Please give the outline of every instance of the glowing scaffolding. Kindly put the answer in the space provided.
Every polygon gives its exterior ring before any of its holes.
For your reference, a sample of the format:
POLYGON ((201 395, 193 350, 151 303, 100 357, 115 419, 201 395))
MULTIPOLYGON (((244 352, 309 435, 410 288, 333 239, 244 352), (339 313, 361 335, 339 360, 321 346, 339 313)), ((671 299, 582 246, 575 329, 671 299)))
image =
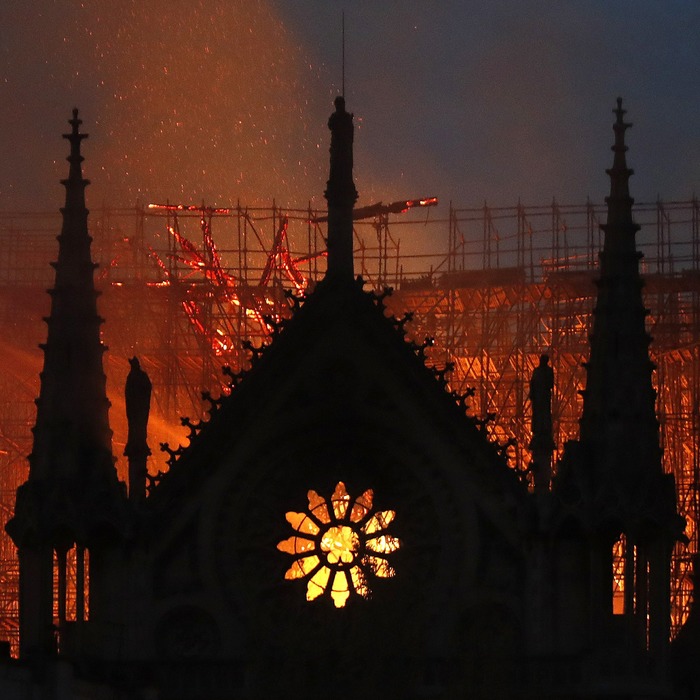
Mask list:
MULTIPOLYGON (((451 365, 450 388, 460 393, 473 386, 470 411, 479 417, 498 416, 489 425, 493 435, 506 444, 511 465, 528 479, 530 431, 529 378, 542 352, 550 353, 556 381, 553 410, 556 451, 577 434, 588 342, 603 205, 560 205, 555 202, 545 206, 450 208, 448 219, 431 218, 418 209, 402 216, 379 210, 374 218, 355 222, 355 267, 375 291, 391 285, 396 292, 386 300, 397 317, 412 310, 409 332, 421 343, 427 335, 436 339, 430 358, 440 369, 451 365), (446 241, 430 251, 424 241, 446 241)), ((157 444, 186 442, 186 429, 179 417, 201 414, 201 390, 220 391, 223 365, 237 369, 247 362, 252 349, 265 341, 277 320, 291 312, 287 292, 313 286, 325 270, 322 212, 278 207, 250 208, 238 204, 228 207, 166 205, 93 211, 91 219, 97 282, 102 291, 98 311, 108 320, 103 327, 114 443, 120 474, 125 478, 123 388, 130 356, 138 355, 154 385, 150 432, 152 476, 167 467, 157 444)), ((697 200, 635 205, 639 246, 644 253, 645 303, 650 309, 650 327, 665 469, 676 476, 680 511, 687 517, 691 544, 678 547, 674 557, 673 622, 676 630, 687 613, 690 587, 689 562, 697 548, 700 376, 700 208, 697 200)), ((0 507, 7 520, 13 506, 15 488, 25 479, 42 357, 37 345, 46 337, 41 317, 47 313, 53 272, 48 263, 55 258, 59 214, 0 214, 0 327, 6 367, 0 378, 0 507)), ((0 635, 17 645, 17 565, 12 542, 0 536, 0 635)))

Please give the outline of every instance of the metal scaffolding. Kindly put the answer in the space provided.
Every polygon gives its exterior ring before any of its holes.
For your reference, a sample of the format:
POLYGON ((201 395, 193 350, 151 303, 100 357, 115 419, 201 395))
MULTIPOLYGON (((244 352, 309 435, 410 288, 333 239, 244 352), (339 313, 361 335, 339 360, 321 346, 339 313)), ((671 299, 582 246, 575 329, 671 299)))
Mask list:
MULTIPOLYGON (((355 221, 355 267, 373 290, 395 289, 386 302, 396 315, 414 312, 407 328, 418 342, 432 336, 431 361, 441 369, 451 363, 450 388, 460 393, 475 388, 469 412, 480 417, 494 416, 489 430, 505 444, 511 465, 529 479, 530 410, 528 396, 529 378, 543 351, 550 355, 556 381, 553 414, 557 455, 577 433, 585 374, 581 364, 587 357, 603 205, 561 205, 554 202, 545 206, 452 208, 447 218, 432 218, 419 209, 402 214, 381 213, 371 219, 355 221)), ((103 331, 115 453, 121 478, 126 478, 123 390, 129 358, 137 354, 154 384, 150 431, 152 475, 166 468, 158 443, 187 443, 180 417, 201 414, 201 390, 221 391, 223 365, 238 369, 248 362, 247 342, 257 346, 266 342, 276 319, 290 314, 289 291, 298 294, 313 287, 325 270, 322 212, 273 206, 265 208, 160 205, 93 211, 91 219, 100 313, 106 320, 103 331)), ((697 550, 700 377, 700 208, 697 200, 635 205, 639 247, 644 252, 645 302, 648 307, 665 469, 677 478, 680 511, 687 519, 691 544, 678 547, 674 557, 673 624, 676 631, 687 615, 691 585, 688 563, 697 550)), ((25 479, 42 357, 37 344, 46 338, 41 319, 48 311, 53 272, 48 263, 55 258, 61 218, 56 214, 0 214, 0 325, 5 367, 0 377, 0 505, 6 521, 13 507, 15 488, 25 479)), ((17 647, 17 563, 13 544, 4 534, 0 538, 0 634, 17 647)))

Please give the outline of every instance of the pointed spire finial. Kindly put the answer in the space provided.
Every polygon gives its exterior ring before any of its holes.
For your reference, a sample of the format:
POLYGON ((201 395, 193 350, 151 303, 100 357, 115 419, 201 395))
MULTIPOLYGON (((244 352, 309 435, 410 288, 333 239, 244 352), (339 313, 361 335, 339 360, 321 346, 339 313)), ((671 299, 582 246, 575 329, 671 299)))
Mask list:
POLYGON ((627 110, 623 109, 622 104, 623 101, 621 97, 617 97, 617 107, 612 111, 616 116, 616 121, 613 126, 615 137, 615 143, 611 148, 615 153, 617 159, 617 154, 623 154, 628 150, 625 144, 625 132, 633 124, 624 122, 623 117, 627 110))
MULTIPOLYGON (((83 139, 88 138, 88 134, 80 133, 79 128, 83 122, 79 117, 79 111, 77 107, 72 110, 72 119, 67 121, 71 125, 72 129, 70 134, 63 134, 63 138, 64 138, 70 141, 72 147, 77 147, 78 156, 80 153, 80 143, 83 139)), ((70 160, 69 156, 68 160, 70 160)))
POLYGON ((629 193, 629 179, 634 171, 627 166, 626 155, 628 148, 625 143, 625 131, 633 125, 624 121, 624 115, 626 111, 622 106, 623 98, 617 97, 617 107, 613 111, 616 117, 613 127, 615 138, 614 143, 611 149, 614 153, 613 166, 605 171, 610 176, 610 194, 605 200, 608 206, 608 214, 607 221, 609 225, 615 223, 633 225, 632 212, 633 199, 629 193))
POLYGON ((75 107, 72 111, 72 118, 68 122, 72 128, 71 133, 62 135, 71 143, 71 153, 66 159, 70 165, 68 178, 61 181, 66 188, 66 208, 84 209, 85 205, 84 191, 86 186, 90 184, 89 180, 82 178, 82 163, 84 159, 81 154, 81 140, 88 138, 88 134, 79 131, 82 120, 78 117, 79 109, 75 107))

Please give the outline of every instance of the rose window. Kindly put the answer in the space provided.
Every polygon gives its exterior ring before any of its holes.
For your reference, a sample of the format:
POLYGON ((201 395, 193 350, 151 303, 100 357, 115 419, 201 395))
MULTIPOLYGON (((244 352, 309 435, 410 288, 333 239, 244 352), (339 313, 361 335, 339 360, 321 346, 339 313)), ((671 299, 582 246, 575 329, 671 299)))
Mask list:
POLYGON ((396 574, 387 557, 400 548, 400 540, 388 533, 389 526, 395 517, 395 511, 389 510, 373 512, 373 490, 369 489, 352 501, 343 482, 338 482, 329 502, 312 489, 308 493, 308 511, 303 513, 288 512, 285 517, 297 534, 278 543, 277 549, 295 557, 285 576, 286 580, 307 579, 307 600, 311 601, 325 594, 330 595, 336 608, 342 608, 353 592, 366 599, 371 596, 371 577, 389 578, 396 574))

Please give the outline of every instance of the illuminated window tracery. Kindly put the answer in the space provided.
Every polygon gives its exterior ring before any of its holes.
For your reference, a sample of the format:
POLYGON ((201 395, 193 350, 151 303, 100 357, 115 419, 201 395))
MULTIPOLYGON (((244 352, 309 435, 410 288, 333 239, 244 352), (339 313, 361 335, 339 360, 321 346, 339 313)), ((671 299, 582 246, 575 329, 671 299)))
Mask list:
POLYGON ((370 488, 352 501, 343 482, 338 482, 329 502, 312 489, 308 491, 308 513, 288 512, 286 518, 296 534, 280 542, 276 547, 280 550, 296 558, 284 576, 288 580, 307 579, 306 600, 311 601, 327 593, 337 608, 344 607, 352 592, 364 598, 371 597, 370 577, 391 578, 397 574, 386 557, 401 548, 401 541, 387 531, 396 514, 391 510, 372 512, 374 492, 370 488))
POLYGON ((623 533, 613 545, 612 550, 612 602, 613 614, 622 616, 625 612, 625 583, 626 541, 626 537, 623 533))

